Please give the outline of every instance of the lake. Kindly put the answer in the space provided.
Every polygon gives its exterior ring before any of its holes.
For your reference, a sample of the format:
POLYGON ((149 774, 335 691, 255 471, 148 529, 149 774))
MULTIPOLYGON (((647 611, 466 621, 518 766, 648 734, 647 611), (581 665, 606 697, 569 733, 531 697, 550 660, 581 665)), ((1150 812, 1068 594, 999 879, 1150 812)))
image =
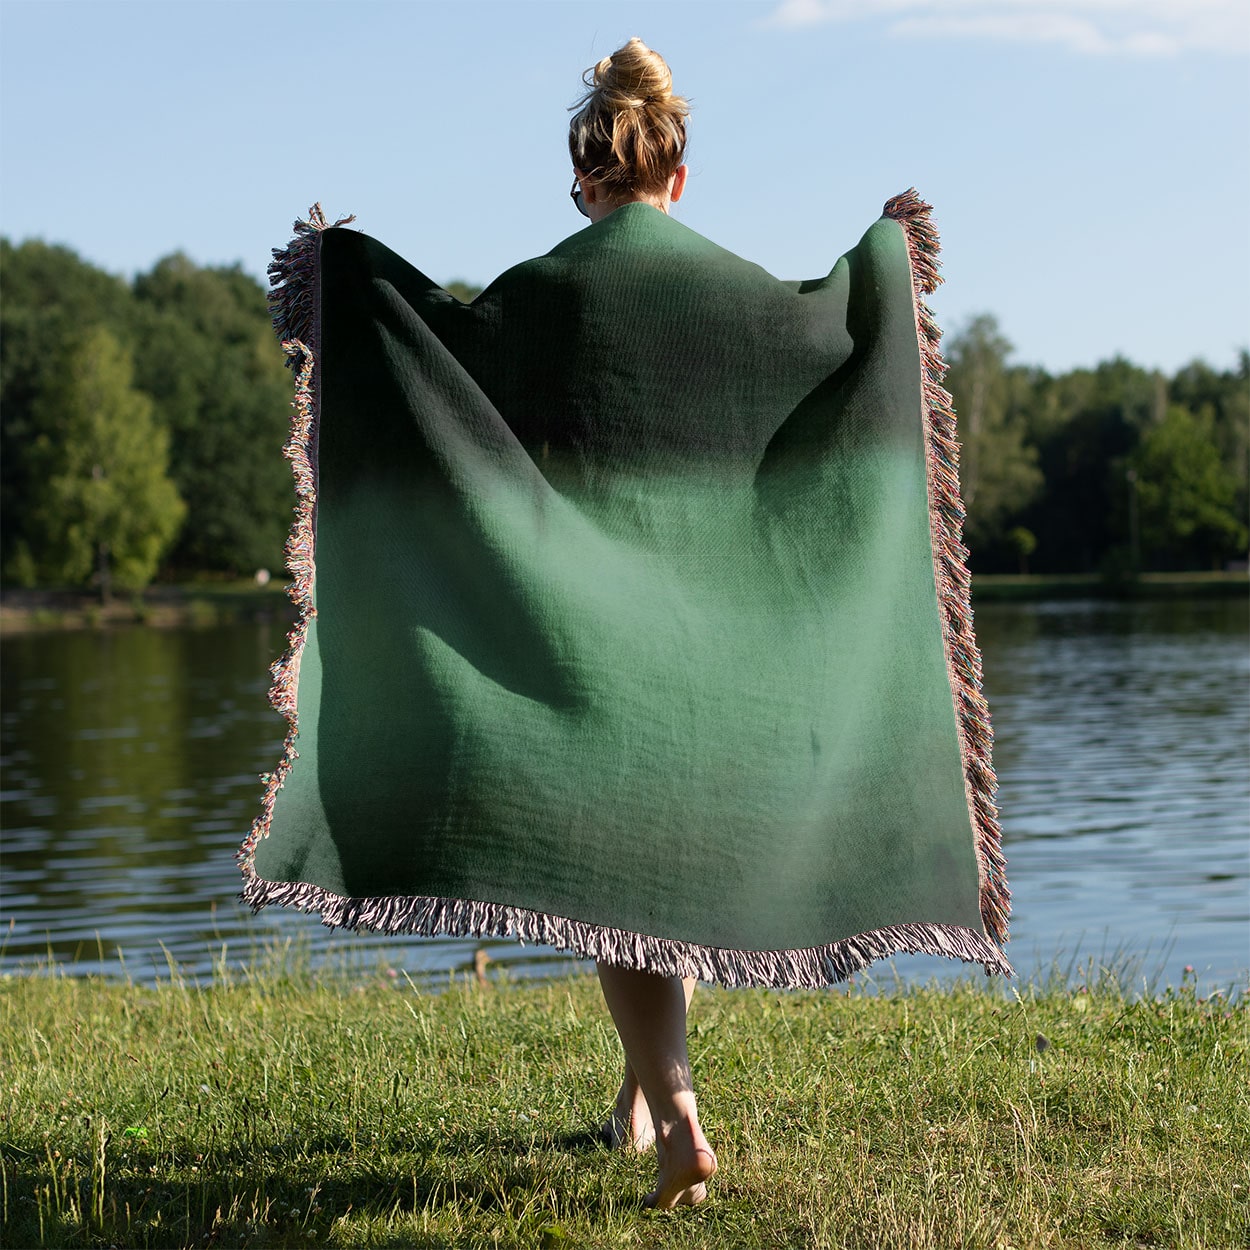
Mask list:
MULTIPOLYGON (((172 971, 207 980, 217 964, 246 964, 259 950, 297 946, 317 964, 334 960, 363 973, 431 978, 469 967, 480 945, 514 977, 545 975, 577 966, 567 956, 506 942, 332 934, 311 917, 270 908, 255 916, 238 904, 235 852, 258 807, 259 778, 279 757, 283 723, 267 706, 268 665, 284 646, 284 626, 272 621, 227 627, 34 634, 5 639, 0 687, 0 830, 0 972, 18 972, 53 960, 70 973, 107 973, 149 983, 172 971)), ((1207 988, 1246 988, 1250 944, 1250 603, 1226 600, 985 604, 976 613, 993 719, 1008 871, 1015 899, 1009 955, 1025 980, 1057 969, 1076 979, 1089 958, 1127 970, 1130 979, 1178 983, 1187 964, 1207 988)), ((909 956, 875 968, 875 979, 926 979, 960 969, 941 960, 909 956)))

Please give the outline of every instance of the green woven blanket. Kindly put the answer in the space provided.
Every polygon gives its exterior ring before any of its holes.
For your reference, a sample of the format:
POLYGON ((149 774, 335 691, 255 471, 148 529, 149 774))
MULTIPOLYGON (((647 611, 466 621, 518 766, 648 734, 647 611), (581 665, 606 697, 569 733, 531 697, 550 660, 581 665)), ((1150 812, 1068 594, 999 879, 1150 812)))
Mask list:
POLYGON ((936 240, 925 205, 907 192, 821 280, 782 283, 647 204, 630 204, 500 278, 465 306, 377 241, 314 216, 273 264, 276 320, 299 376, 292 443, 300 505, 289 553, 301 619, 275 672, 274 701, 292 723, 287 746, 241 854, 245 902, 314 909, 330 925, 430 934, 510 935, 630 966, 736 984, 823 985, 895 951, 952 955, 1004 973, 1007 901, 962 547, 952 410, 940 383, 937 331, 918 295, 936 283, 936 240))

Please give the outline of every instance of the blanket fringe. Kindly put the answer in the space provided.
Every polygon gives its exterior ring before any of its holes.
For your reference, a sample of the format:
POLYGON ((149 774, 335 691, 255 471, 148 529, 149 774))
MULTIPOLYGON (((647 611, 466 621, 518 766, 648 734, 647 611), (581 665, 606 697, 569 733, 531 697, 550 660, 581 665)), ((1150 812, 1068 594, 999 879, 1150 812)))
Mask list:
MULTIPOLYGON (((273 258, 267 270, 271 286, 268 302, 275 331, 280 342, 297 341, 313 344, 315 350, 319 350, 320 332, 319 250, 321 232, 332 225, 337 228, 355 221, 353 214, 329 223, 318 202, 310 208, 308 219, 297 219, 293 224, 294 237, 286 247, 272 249, 273 258)), ((298 368, 297 362, 289 358, 287 367, 298 368)))
POLYGON ((992 727, 982 689, 981 657, 974 638, 968 551, 961 540, 965 512, 959 488, 957 423, 951 396, 941 385, 946 369, 940 350, 941 332, 922 296, 933 292, 942 281, 939 271, 940 239, 931 219, 932 208, 912 188, 886 202, 882 214, 899 222, 906 234, 921 360, 931 532, 936 581, 948 670, 951 681, 969 809, 973 825, 980 879, 980 909, 987 932, 999 943, 1007 942, 1010 903, 995 795, 997 781, 992 765, 992 727))
POLYGON ((844 980, 876 960, 901 953, 943 956, 983 965, 987 974, 1013 975, 1010 965, 993 943, 968 928, 951 925, 912 924, 889 926, 815 948, 753 951, 714 947, 620 930, 512 906, 468 900, 413 896, 346 898, 307 883, 268 883, 252 875, 247 880, 242 899, 256 910, 274 903, 318 913, 326 926, 425 936, 503 937, 550 947, 582 957, 667 976, 690 976, 731 987, 819 988, 844 980))
MULTIPOLYGON (((273 289, 268 296, 273 322, 289 365, 296 373, 290 435, 282 454, 291 462, 296 494, 295 518, 285 546, 286 565, 292 577, 287 592, 297 609, 297 620, 288 634, 286 651, 271 667, 270 704, 288 720, 282 755, 274 771, 260 776, 264 787, 261 809, 237 855, 247 886, 257 881, 253 860, 258 841, 268 835, 275 799, 299 754, 295 745, 298 732, 296 701, 300 660, 315 610, 313 599, 317 486, 315 465, 319 399, 315 371, 320 342, 319 248, 321 231, 329 225, 318 203, 309 209, 309 218, 294 222, 294 238, 285 249, 274 249, 268 272, 273 289)), ((356 220, 350 215, 332 223, 337 227, 356 220)))

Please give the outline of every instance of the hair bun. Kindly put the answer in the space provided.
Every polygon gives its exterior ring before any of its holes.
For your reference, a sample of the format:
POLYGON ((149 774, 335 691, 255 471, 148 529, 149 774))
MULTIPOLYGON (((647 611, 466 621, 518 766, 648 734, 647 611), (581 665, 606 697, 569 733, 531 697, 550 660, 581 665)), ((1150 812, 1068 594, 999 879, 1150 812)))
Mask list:
POLYGON ((672 75, 663 57, 649 48, 639 38, 635 37, 620 49, 597 63, 593 68, 591 80, 586 85, 609 96, 611 106, 618 109, 627 107, 638 108, 650 104, 666 104, 672 97, 672 75))

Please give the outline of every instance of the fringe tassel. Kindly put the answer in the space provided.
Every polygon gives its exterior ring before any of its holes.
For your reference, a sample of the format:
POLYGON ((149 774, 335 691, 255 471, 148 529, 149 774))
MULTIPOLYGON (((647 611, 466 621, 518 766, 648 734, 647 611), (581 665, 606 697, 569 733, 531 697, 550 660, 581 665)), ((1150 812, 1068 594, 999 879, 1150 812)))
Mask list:
MULTIPOLYGON (((273 258, 267 270, 271 286, 268 302, 276 335, 285 348, 288 341, 301 341, 312 345, 314 352, 320 348, 320 295, 319 272, 320 234, 330 225, 318 203, 310 207, 308 220, 297 219, 293 225, 294 237, 284 249, 272 249, 273 258)), ((350 215, 332 223, 335 228, 353 222, 356 216, 350 215)), ((288 359, 288 367, 297 368, 295 359, 288 359)))
POLYGON ((962 926, 921 924, 890 926, 822 946, 798 950, 752 951, 713 947, 610 928, 512 906, 467 900, 411 896, 348 899, 307 883, 272 883, 250 876, 242 897, 254 910, 275 903, 319 913, 324 924, 353 930, 364 928, 394 934, 503 937, 544 945, 579 956, 669 976, 688 976, 733 987, 819 988, 844 980, 876 960, 900 953, 932 954, 982 964, 987 974, 1013 975, 1010 964, 986 937, 962 926))
POLYGON ((995 796, 997 781, 991 764, 992 728, 982 689, 981 657, 974 637, 966 547, 960 542, 965 514, 959 491, 959 447, 952 397, 941 385, 946 369, 940 350, 941 332, 922 296, 931 293, 943 280, 938 272, 939 236, 931 220, 932 209, 912 188, 886 202, 882 214, 899 222, 905 231, 911 270, 918 339, 921 353, 927 475, 933 556, 947 664, 954 701, 969 809, 974 832, 980 880, 980 909, 987 932, 1000 944, 1007 942, 1010 904, 995 796))
MULTIPOLYGON (((292 463, 297 495, 296 517, 286 550, 293 583, 288 592, 300 611, 284 656, 272 666, 271 704, 289 721, 282 757, 274 773, 264 774, 262 809, 237 855, 245 879, 241 899, 254 910, 280 904, 319 914, 329 928, 367 929, 394 934, 507 937, 547 946, 579 956, 671 976, 691 976, 733 987, 819 988, 845 979, 878 959, 901 953, 928 954, 982 964, 987 974, 1014 975, 1009 962, 987 937, 961 926, 921 924, 890 926, 817 947, 797 950, 742 951, 654 937, 501 904, 422 896, 344 897, 307 882, 268 882, 255 874, 254 853, 260 839, 268 835, 275 798, 298 755, 296 697, 300 658, 312 617, 316 492, 315 455, 319 407, 315 370, 319 348, 319 235, 329 224, 316 204, 286 249, 274 249, 270 301, 275 327, 297 376, 291 436, 283 452, 292 463)), ((982 874, 982 909, 990 934, 1005 937, 1006 895, 992 796, 994 779, 989 767, 989 721, 979 694, 980 671, 967 604, 966 553, 957 540, 963 515, 958 493, 953 411, 939 383, 943 370, 937 350, 938 332, 917 294, 924 356, 930 490, 944 501, 940 527, 934 507, 934 550, 943 554, 938 579, 947 621, 946 641, 953 688, 959 690, 961 739, 970 793, 977 803, 977 842, 982 874), (986 897, 996 900, 998 910, 987 913, 986 897)), ((916 285, 929 292, 936 283, 936 235, 927 221, 928 208, 910 192, 887 205, 886 213, 905 222, 916 285)))

